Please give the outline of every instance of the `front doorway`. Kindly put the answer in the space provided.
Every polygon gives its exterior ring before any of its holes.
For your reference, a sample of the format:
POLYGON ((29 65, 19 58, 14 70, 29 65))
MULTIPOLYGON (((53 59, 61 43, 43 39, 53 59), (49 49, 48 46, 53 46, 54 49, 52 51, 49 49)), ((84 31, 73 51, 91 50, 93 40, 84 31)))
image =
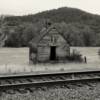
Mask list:
POLYGON ((56 46, 51 46, 50 49, 50 60, 53 60, 51 61, 56 60, 56 46))

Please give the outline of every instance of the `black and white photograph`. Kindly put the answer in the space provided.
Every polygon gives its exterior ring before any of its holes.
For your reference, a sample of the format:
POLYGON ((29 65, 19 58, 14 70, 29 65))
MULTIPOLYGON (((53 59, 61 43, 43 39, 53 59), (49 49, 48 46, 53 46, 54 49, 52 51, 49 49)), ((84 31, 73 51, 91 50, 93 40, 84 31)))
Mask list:
POLYGON ((98 0, 0 0, 0 100, 100 100, 100 1, 98 0))

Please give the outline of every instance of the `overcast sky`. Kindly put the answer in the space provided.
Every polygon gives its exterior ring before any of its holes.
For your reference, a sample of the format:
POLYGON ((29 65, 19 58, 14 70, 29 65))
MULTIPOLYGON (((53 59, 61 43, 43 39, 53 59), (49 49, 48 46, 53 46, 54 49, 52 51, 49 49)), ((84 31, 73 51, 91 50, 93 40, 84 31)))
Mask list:
POLYGON ((81 9, 86 11, 89 12, 96 14, 99 14, 100 16, 100 0, 0 0, 0 16, 1 14, 12 15, 22 15, 31 14, 38 13, 38 12, 47 10, 61 7, 72 7, 81 9))

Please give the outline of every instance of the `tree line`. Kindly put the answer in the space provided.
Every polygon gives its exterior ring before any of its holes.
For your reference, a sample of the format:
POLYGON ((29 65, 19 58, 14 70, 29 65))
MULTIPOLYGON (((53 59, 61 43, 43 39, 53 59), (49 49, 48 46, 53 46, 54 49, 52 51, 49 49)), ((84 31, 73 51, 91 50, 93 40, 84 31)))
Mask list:
POLYGON ((9 16, 1 17, 0 20, 0 32, 1 34, 5 34, 6 33, 8 37, 6 41, 4 46, 9 47, 24 47, 28 46, 30 41, 38 35, 40 34, 43 27, 46 27, 46 21, 49 20, 53 23, 57 23, 57 26, 60 31, 60 32, 65 38, 68 43, 72 46, 100 46, 100 17, 99 15, 95 15, 79 10, 80 9, 70 8, 65 7, 63 8, 55 9, 48 11, 41 12, 34 15, 20 16, 9 16))

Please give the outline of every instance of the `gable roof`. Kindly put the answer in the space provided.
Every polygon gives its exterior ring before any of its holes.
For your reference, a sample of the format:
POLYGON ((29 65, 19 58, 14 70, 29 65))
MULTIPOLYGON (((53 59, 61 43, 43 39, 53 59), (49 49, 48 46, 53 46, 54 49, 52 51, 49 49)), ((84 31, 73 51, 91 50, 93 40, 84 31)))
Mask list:
POLYGON ((33 48, 34 48, 35 52, 37 51, 37 46, 39 42, 42 38, 44 36, 47 34, 54 28, 56 29, 58 33, 62 35, 58 29, 59 29, 57 24, 56 23, 52 25, 46 29, 47 28, 43 28, 38 36, 37 36, 30 41, 29 45, 33 48))

